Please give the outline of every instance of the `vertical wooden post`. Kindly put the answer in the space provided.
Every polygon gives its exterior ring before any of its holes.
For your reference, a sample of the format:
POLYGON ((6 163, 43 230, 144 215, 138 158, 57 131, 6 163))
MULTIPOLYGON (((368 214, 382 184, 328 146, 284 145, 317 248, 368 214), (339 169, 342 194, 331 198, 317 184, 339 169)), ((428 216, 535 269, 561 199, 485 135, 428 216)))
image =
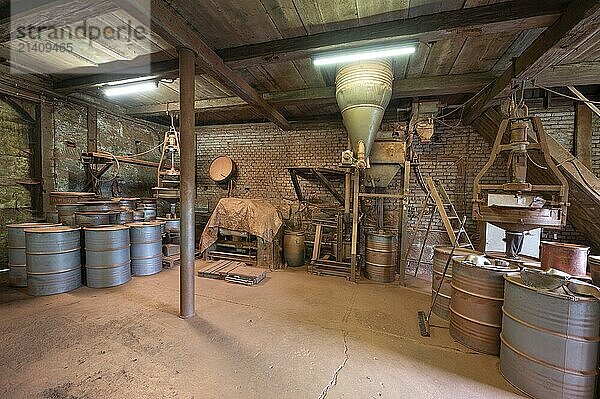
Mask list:
POLYGON ((41 163, 42 197, 42 208, 44 212, 50 211, 50 193, 55 190, 54 181, 55 170, 54 169, 54 120, 53 122, 54 107, 51 103, 42 101, 39 106, 39 110, 38 121, 40 133, 41 163))
POLYGON ((195 313, 195 217, 194 213, 196 193, 196 152, 195 113, 194 105, 195 97, 195 53, 190 49, 180 47, 179 52, 180 96, 180 182, 181 232, 180 250, 181 254, 180 273, 180 317, 185 319, 193 317, 195 313))
POLYGON ((575 108, 575 144, 575 155, 588 169, 592 170, 592 111, 583 103, 578 103, 575 108))

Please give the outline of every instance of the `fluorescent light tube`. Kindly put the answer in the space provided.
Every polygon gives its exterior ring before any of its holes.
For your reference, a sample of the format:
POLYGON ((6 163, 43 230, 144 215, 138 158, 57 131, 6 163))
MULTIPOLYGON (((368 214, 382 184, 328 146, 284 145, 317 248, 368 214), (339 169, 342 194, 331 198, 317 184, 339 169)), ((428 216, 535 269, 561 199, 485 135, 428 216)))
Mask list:
POLYGON ((135 83, 119 85, 112 86, 104 88, 104 94, 110 97, 141 93, 156 90, 159 84, 155 81, 145 81, 143 82, 135 83))
POLYGON ((116 86, 131 83, 143 81, 147 81, 153 79, 155 79, 159 76, 144 76, 140 77, 125 79, 117 81, 108 82, 107 85, 110 86, 116 86))
POLYGON ((325 53, 318 55, 313 58, 313 64, 317 66, 322 65, 327 65, 353 62, 358 61, 374 59, 380 59, 412 54, 416 51, 416 45, 400 45, 375 48, 366 48, 358 50, 338 51, 329 53, 325 53))

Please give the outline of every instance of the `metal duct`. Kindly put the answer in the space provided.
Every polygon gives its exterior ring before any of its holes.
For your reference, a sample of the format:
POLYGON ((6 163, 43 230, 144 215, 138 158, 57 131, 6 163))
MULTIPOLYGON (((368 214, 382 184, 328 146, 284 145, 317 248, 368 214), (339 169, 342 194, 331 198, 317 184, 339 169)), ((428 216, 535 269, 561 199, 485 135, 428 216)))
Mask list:
POLYGON ((354 154, 362 163, 363 168, 369 155, 377 133, 380 127, 383 116, 392 94, 393 69, 391 60, 386 59, 351 63, 342 66, 338 69, 336 77, 336 97, 338 105, 341 111, 344 124, 348 133, 354 154))

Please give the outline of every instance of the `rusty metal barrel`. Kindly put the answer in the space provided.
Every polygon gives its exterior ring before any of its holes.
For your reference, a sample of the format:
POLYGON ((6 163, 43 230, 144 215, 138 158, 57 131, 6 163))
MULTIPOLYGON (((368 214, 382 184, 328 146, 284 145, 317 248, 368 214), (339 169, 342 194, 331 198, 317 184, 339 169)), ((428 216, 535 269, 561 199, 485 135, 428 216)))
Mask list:
POLYGON ((85 250, 86 258, 85 265, 86 285, 93 288, 101 288, 117 286, 128 282, 131 278, 130 251, 130 234, 128 226, 104 226, 100 227, 88 227, 84 228, 85 241, 85 250))
POLYGON ((540 257, 542 269, 547 270, 551 268, 563 271, 574 276, 585 276, 587 268, 587 261, 589 253, 589 247, 581 245, 566 243, 542 241, 541 246, 541 250, 540 257))
MULTIPOLYGON (((445 266, 453 247, 445 246, 436 246, 434 249, 433 264, 432 287, 432 300, 435 295, 436 290, 441 286, 437 299, 433 306, 433 313, 445 320, 449 320, 450 315, 449 310, 450 300, 452 292, 451 282, 452 276, 452 262, 450 262, 446 275, 442 281, 442 278, 445 266)), ((482 253, 472 250, 457 248, 454 252, 454 256, 465 256, 471 254, 483 255, 482 253)))
POLYGON ((453 257, 451 282, 452 292, 450 303, 450 335, 462 344, 479 352, 495 355, 500 353, 500 336, 502 324, 502 308, 504 297, 504 277, 506 273, 519 271, 519 267, 488 265, 478 266, 465 261, 465 256, 453 257))
POLYGON ((600 335, 600 300, 586 297, 566 295, 562 289, 553 291, 541 290, 524 285, 518 272, 505 275, 505 289, 501 338, 500 371, 505 378, 518 389, 537 399, 594 399, 598 397, 596 384, 599 371, 600 335))
POLYGON ((26 259, 26 247, 25 234, 24 230, 27 228, 40 228, 52 226, 56 226, 59 224, 45 223, 35 223, 24 223, 7 225, 8 259, 9 272, 8 275, 10 285, 16 287, 27 287, 26 259))
POLYGON ((55 191, 50 193, 49 198, 51 205, 66 204, 74 204, 83 201, 89 200, 95 198, 95 193, 89 192, 71 192, 55 191))
POLYGON ((394 250, 394 235, 381 231, 378 232, 372 232, 367 234, 366 239, 365 266, 366 265, 365 275, 369 280, 386 283, 393 282, 395 279, 394 250))
POLYGON ((305 233, 302 231, 285 230, 283 238, 283 254, 286 264, 290 267, 298 267, 304 265, 305 251, 305 233))
POLYGON ((600 256, 589 256, 588 261, 588 263, 593 283, 600 287, 600 256))
POLYGON ((118 224, 118 213, 111 211, 85 211, 81 212, 75 212, 75 221, 76 225, 81 227, 96 226, 115 224, 118 224))
POLYGON ((80 211, 80 205, 73 203, 66 203, 64 204, 56 204, 56 208, 58 213, 59 222, 65 225, 74 227, 76 226, 75 215, 76 212, 80 211))
POLYGON ((140 222, 129 224, 130 230, 131 256, 131 261, 132 275, 137 276, 142 276, 156 274, 162 270, 162 246, 161 223, 157 222, 140 222))
POLYGON ((120 206, 118 200, 100 199, 93 200, 79 203, 81 211, 98 212, 115 211, 119 210, 120 206))
POLYGON ((67 292, 75 289, 81 286, 82 282, 80 239, 80 229, 66 226, 52 226, 40 228, 25 229, 28 290, 29 294, 36 296, 49 295, 67 292))
POLYGON ((132 211, 136 209, 138 201, 140 201, 140 198, 120 198, 119 201, 119 205, 123 208, 124 208, 128 209, 132 211))

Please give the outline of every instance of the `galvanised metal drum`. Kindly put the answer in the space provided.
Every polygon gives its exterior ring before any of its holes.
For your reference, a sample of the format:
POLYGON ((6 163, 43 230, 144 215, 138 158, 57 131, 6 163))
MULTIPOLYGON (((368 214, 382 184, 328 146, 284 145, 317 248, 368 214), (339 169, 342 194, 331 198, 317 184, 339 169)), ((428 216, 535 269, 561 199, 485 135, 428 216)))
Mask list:
POLYGON ((28 290, 29 294, 36 296, 57 294, 74 290, 82 285, 80 239, 80 229, 66 226, 54 226, 41 228, 25 229, 28 290))
POLYGON ((394 235, 381 231, 380 232, 368 233, 366 237, 366 248, 365 259, 366 269, 365 273, 367 278, 371 280, 386 283, 393 282, 395 279, 394 254, 394 235))
POLYGON ((285 261, 289 267, 298 267, 304 265, 305 249, 305 233, 302 231, 295 231, 287 230, 284 232, 283 243, 283 253, 285 261))
POLYGON ((60 224, 58 213, 58 211, 50 211, 45 213, 47 223, 56 224, 60 224))
POLYGON ((537 289, 525 285, 517 272, 505 275, 505 288, 501 339, 500 370, 503 376, 518 389, 537 399, 596 399, 598 394, 596 385, 598 374, 600 342, 600 300, 594 298, 567 295, 562 288, 552 291, 537 289))
POLYGON ((130 234, 128 226, 104 226, 100 227, 84 227, 86 263, 85 263, 86 285, 93 288, 102 288, 116 286, 126 283, 131 279, 130 250, 130 234))
POLYGON ((7 225, 8 237, 8 247, 9 285, 16 287, 27 287, 26 259, 26 249, 25 234, 24 230, 27 228, 39 228, 53 226, 57 226, 60 224, 44 223, 35 223, 24 223, 7 225))
POLYGON ((139 222, 144 221, 144 212, 139 210, 134 210, 133 213, 133 221, 135 222, 139 222))
MULTIPOLYGON (((435 295, 436 290, 441 286, 439 294, 433 307, 433 313, 445 320, 449 320, 450 314, 449 310, 450 300, 452 293, 451 281, 452 277, 452 260, 450 263, 446 275, 442 281, 442 278, 445 266, 453 247, 443 246, 436 246, 434 249, 433 264, 432 287, 432 300, 435 295)), ((471 254, 483 255, 483 253, 466 249, 457 248, 454 252, 453 256, 465 256, 471 254)))
POLYGON ((72 192, 54 191, 49 194, 50 203, 51 205, 66 204, 74 204, 83 201, 95 198, 95 193, 91 192, 72 192))
POLYGON ((142 203, 141 202, 138 206, 137 210, 143 212, 144 217, 144 221, 152 221, 156 219, 157 215, 157 209, 156 204, 142 203))
POLYGON ((96 200, 88 201, 79 203, 81 212, 82 211, 95 212, 116 211, 120 208, 119 201, 117 200, 102 200, 98 199, 96 200))
POLYGON ((80 205, 76 204, 57 204, 56 207, 58 212, 59 222, 65 225, 74 227, 76 225, 75 216, 75 212, 78 212, 80 209, 80 205))
POLYGON ((132 223, 134 220, 133 215, 133 211, 129 209, 123 208, 120 209, 118 213, 118 224, 124 225, 125 224, 132 223))
POLYGON ((500 353, 500 336, 502 324, 502 308, 504 296, 504 277, 506 273, 519 271, 519 267, 511 266, 484 265, 479 266, 466 262, 464 256, 453 257, 451 288, 452 286, 452 291, 450 303, 450 335, 462 344, 479 352, 495 355, 500 353))
POLYGON ((75 212, 75 221, 76 225, 81 227, 96 226, 115 224, 117 224, 118 218, 118 213, 110 211, 86 211, 82 212, 75 212))
POLYGON ((119 201, 121 208, 125 208, 132 211, 136 209, 138 201, 141 199, 139 198, 120 198, 119 201))
POLYGON ((136 276, 140 276, 156 274, 162 270, 162 246, 161 223, 157 222, 140 222, 129 224, 130 230, 131 256, 131 261, 132 275, 136 276))
POLYGON ((589 256, 588 260, 588 264, 590 269, 591 276, 594 284, 595 284, 600 287, 600 256, 589 256))

